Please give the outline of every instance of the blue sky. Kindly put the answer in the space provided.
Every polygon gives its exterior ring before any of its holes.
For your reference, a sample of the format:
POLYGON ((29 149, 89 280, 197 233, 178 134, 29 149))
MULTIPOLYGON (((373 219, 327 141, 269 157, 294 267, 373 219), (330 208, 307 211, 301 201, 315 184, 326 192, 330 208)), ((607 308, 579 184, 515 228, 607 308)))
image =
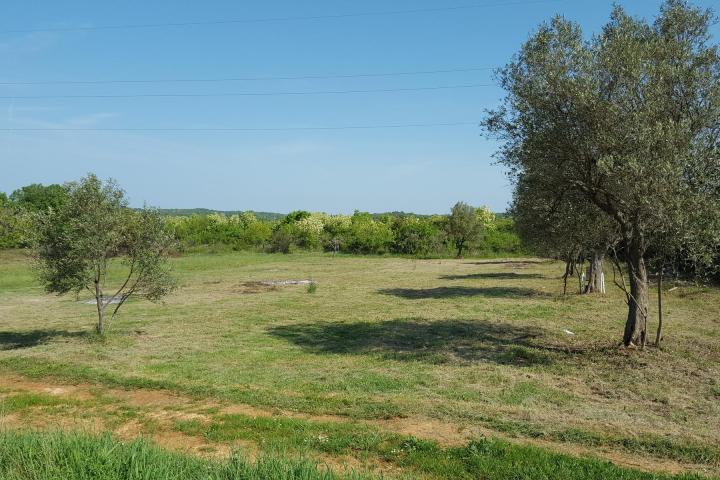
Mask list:
MULTIPOLYGON (((462 122, 470 125, 385 129, 208 133, 190 132, 0 132, 0 191, 8 192, 28 183, 61 183, 91 172, 118 179, 134 204, 173 208, 247 209, 285 212, 296 209, 335 212, 404 210, 422 213, 443 213, 459 200, 504 211, 513 188, 491 157, 496 145, 482 137, 478 124, 485 110, 497 104, 503 92, 494 85, 490 70, 378 77, 131 84, 89 84, 0 85, 0 128, 280 128, 462 122), (11 98, 24 96, 242 93, 396 89, 481 84, 488 87, 376 93, 218 97, 70 98, 11 98)), ((538 2, 516 0, 470 0, 454 2, 437 0, 350 1, 340 0, 242 2, 226 0, 200 2, 169 0, 111 2, 4 0, 0 14, 0 82, 67 81, 345 75, 490 67, 504 65, 539 23, 557 13, 579 22, 588 34, 597 31, 607 19, 613 2, 602 0, 565 0, 538 2), (441 7, 484 3, 484 8, 308 20, 125 29, 29 31, 35 29, 308 16, 441 7)), ((624 0, 620 2, 633 14, 652 18, 661 2, 654 0, 624 0)), ((695 4, 718 8, 718 1, 700 0, 695 4)))

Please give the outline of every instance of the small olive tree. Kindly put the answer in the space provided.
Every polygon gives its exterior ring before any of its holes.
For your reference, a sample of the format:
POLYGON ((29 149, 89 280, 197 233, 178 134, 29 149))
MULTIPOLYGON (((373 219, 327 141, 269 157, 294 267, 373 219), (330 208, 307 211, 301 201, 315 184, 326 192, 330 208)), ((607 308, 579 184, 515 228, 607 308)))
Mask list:
POLYGON ((449 238, 455 246, 457 252, 456 255, 459 259, 466 247, 480 236, 482 226, 479 220, 475 208, 463 202, 458 202, 453 207, 447 223, 447 233, 449 238))
POLYGON ((162 220, 153 210, 145 209, 137 211, 129 208, 124 193, 113 180, 104 182, 91 174, 77 182, 66 185, 68 195, 66 201, 56 209, 51 209, 35 214, 34 242, 39 277, 47 292, 61 294, 89 291, 94 295, 98 313, 97 332, 103 334, 106 328, 105 311, 110 304, 114 305, 111 321, 130 296, 141 295, 151 301, 158 301, 174 289, 175 285, 167 264, 167 253, 173 239, 166 231, 162 220), (112 269, 113 274, 110 282, 109 273, 112 269))

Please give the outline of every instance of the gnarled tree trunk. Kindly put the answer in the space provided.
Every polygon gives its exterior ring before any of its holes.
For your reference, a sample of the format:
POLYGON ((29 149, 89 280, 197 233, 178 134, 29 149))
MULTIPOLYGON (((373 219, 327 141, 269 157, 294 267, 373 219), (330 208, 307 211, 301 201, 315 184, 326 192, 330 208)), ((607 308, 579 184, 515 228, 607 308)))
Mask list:
POLYGON ((592 293, 602 293, 602 284, 603 264, 605 256, 605 252, 594 252, 592 258, 589 268, 588 275, 588 282, 583 292, 587 294, 592 293))
POLYGON ((634 345, 644 347, 647 339, 648 290, 648 279, 644 259, 644 251, 638 243, 634 241, 629 247, 627 262, 630 285, 630 290, 628 298, 628 314, 625 329, 623 342, 625 346, 629 346, 634 345))

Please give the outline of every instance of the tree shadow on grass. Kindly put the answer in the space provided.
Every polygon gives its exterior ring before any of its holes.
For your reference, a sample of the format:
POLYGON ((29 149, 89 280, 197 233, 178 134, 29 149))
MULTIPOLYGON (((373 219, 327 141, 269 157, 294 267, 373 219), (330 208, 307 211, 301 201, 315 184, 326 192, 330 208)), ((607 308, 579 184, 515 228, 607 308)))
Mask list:
POLYGON ((475 287, 450 286, 448 287, 439 287, 423 289, 395 288, 378 290, 379 294, 394 296, 406 299, 439 299, 480 296, 494 298, 515 298, 538 297, 550 297, 548 293, 528 288, 514 287, 487 287, 483 288, 475 287))
POLYGON ((0 331, 0 350, 12 350, 30 348, 47 343, 57 338, 78 338, 87 336, 89 332, 81 331, 73 331, 73 332, 62 330, 49 329, 47 330, 35 330, 19 332, 0 331))
POLYGON ((551 263, 553 260, 534 259, 529 260, 483 260, 471 262, 465 262, 465 264, 478 265, 500 265, 521 266, 551 263))
POLYGON ((268 329, 268 333, 297 345, 312 353, 323 354, 369 354, 400 361, 418 361, 436 364, 487 362, 525 366, 548 364, 562 352, 532 344, 544 335, 543 329, 479 320, 446 320, 434 321, 412 318, 378 322, 332 323, 311 323, 275 326, 268 329))
POLYGON ((489 273, 480 273, 461 275, 444 275, 439 278, 443 280, 460 280, 483 279, 513 280, 514 279, 540 279, 545 277, 541 274, 533 273, 497 272, 491 272, 489 273))

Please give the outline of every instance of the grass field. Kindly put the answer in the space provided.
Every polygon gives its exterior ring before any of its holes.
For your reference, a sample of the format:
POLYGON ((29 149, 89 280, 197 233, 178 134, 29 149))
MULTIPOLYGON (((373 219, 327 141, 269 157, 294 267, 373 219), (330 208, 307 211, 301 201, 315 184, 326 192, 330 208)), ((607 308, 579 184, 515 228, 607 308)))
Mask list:
MULTIPOLYGON (((434 260, 316 255, 193 254, 172 260, 182 287, 161 306, 135 300, 127 304, 105 339, 93 335, 94 308, 73 297, 46 296, 34 282, 29 262, 22 252, 0 252, 0 387, 3 430, 77 430, 92 434, 111 431, 117 439, 147 438, 169 449, 185 451, 202 460, 152 451, 152 459, 170 457, 222 469, 233 452, 247 459, 306 459, 342 476, 351 471, 394 478, 661 478, 639 473, 720 475, 720 290, 682 285, 666 294, 666 340, 663 350, 630 351, 618 348, 625 313, 622 293, 611 287, 606 297, 562 295, 561 264, 535 259, 487 260, 434 260), (311 278, 318 286, 312 294, 306 286, 266 286, 261 281, 311 278)), ((10 453, 20 441, 60 448, 70 440, 98 446, 107 439, 5 435, 1 448, 10 453)))

